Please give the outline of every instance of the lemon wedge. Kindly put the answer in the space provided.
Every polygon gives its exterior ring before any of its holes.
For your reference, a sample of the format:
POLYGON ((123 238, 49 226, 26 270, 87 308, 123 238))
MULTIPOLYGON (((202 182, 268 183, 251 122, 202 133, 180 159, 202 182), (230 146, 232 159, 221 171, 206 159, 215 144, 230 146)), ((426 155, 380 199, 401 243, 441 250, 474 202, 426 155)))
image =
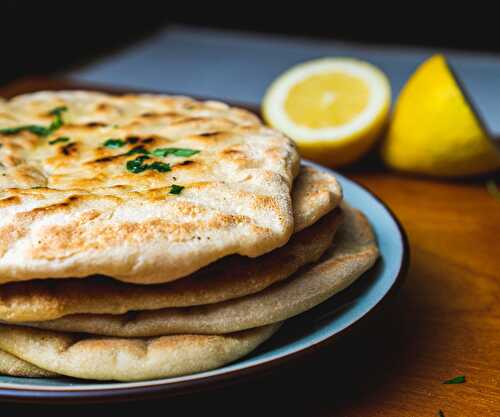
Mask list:
POLYGON ((445 177, 462 176, 485 173, 500 167, 500 155, 496 147, 489 138, 473 108, 466 98, 445 59, 443 55, 434 55, 422 64, 410 78, 404 87, 396 103, 393 119, 382 147, 382 157, 388 165, 398 170, 445 177))
POLYGON ((358 159, 371 148, 386 123, 390 107, 390 85, 385 75, 373 65, 359 60, 343 58, 324 58, 303 63, 293 67, 277 78, 268 89, 263 100, 262 113, 266 122, 295 140, 302 156, 332 167, 348 164, 358 159))

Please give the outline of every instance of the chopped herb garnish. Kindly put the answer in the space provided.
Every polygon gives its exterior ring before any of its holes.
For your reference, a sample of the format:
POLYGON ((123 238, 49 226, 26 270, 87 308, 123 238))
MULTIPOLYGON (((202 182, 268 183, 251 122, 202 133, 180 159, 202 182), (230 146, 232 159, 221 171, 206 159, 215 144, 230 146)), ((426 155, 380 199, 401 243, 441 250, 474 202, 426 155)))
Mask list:
POLYGON ((139 173, 144 171, 147 169, 147 165, 144 165, 144 161, 150 158, 149 156, 143 155, 142 155, 133 160, 127 162, 126 165, 127 170, 134 173, 139 173))
POLYGON ((441 410, 439 410, 437 415, 440 417, 445 417, 444 412, 441 410))
POLYGON ((465 376, 458 376, 443 382, 443 384, 458 384, 465 383, 466 381, 465 376))
POLYGON ((201 151, 193 149, 173 148, 158 148, 160 149, 155 149, 153 152, 154 155, 160 157, 165 157, 168 155, 172 155, 180 157, 188 157, 196 154, 200 152, 201 151))
POLYGON ((48 136, 58 129, 63 125, 62 112, 67 111, 67 107, 63 106, 54 109, 49 112, 49 114, 55 116, 55 120, 51 123, 49 127, 46 127, 38 125, 26 125, 10 128, 0 129, 0 134, 8 135, 12 135, 20 133, 23 131, 28 131, 38 136, 44 137, 48 136))
POLYGON ((136 174, 144 171, 148 168, 146 167, 148 166, 137 163, 134 163, 134 161, 129 161, 126 166, 129 171, 136 174))
POLYGON ((58 143, 62 143, 67 142, 71 139, 68 137, 58 137, 58 138, 48 142, 50 145, 54 145, 58 143))
POLYGON ((156 149, 152 152, 154 156, 160 157, 165 157, 167 154, 166 149, 156 149))
POLYGON ((496 181, 490 180, 486 182, 486 187, 488 192, 495 198, 500 199, 500 191, 498 187, 495 182, 496 181))
POLYGON ((23 125, 25 126, 20 126, 12 128, 8 128, 0 129, 0 134, 9 135, 14 135, 20 133, 24 131, 28 131, 39 136, 48 136, 50 133, 50 129, 42 126, 36 125, 23 125))
POLYGON ((110 138, 112 139, 109 139, 104 142, 104 146, 108 148, 119 148, 125 145, 126 143, 126 142, 120 139, 116 139, 110 138))
POLYGON ((49 136, 52 132, 52 125, 47 128, 42 126, 34 125, 30 125, 32 126, 28 126, 26 130, 30 131, 30 132, 35 134, 39 136, 44 136, 42 137, 49 136))
POLYGON ((137 162, 142 163, 146 160, 151 158, 150 157, 145 155, 142 155, 138 157, 133 161, 139 161, 137 162))
POLYGON ((159 172, 168 172, 172 170, 170 164, 156 161, 150 164, 145 164, 144 161, 151 158, 146 155, 141 155, 133 160, 126 162, 126 169, 133 173, 139 173, 143 172, 147 170, 155 170, 159 172))
POLYGON ((127 152, 125 155, 142 154, 147 155, 151 153, 143 147, 141 146, 136 146, 127 152))
POLYGON ((48 113, 51 115, 53 115, 57 117, 61 117, 62 112, 63 112, 68 110, 67 106, 60 106, 53 109, 48 113))
POLYGON ((8 135, 12 135, 18 133, 27 128, 27 126, 20 126, 22 127, 12 128, 4 128, 0 129, 0 134, 8 135))
POLYGON ((63 125, 63 121, 61 117, 59 116, 57 116, 56 120, 53 121, 47 130, 46 136, 50 135, 52 133, 57 130, 63 125))
POLYGON ((184 186, 180 186, 175 184, 173 184, 169 192, 171 194, 179 195, 185 187, 184 186))
POLYGON ((171 167, 170 164, 156 161, 151 164, 149 164, 147 169, 155 170, 159 172, 167 172, 171 171, 171 167))
POLYGON ((48 135, 49 135, 61 127, 64 123, 62 117, 62 113, 68 110, 69 109, 65 106, 62 106, 55 108, 48 113, 56 117, 55 118, 55 119, 51 124, 48 129, 49 129, 48 135))

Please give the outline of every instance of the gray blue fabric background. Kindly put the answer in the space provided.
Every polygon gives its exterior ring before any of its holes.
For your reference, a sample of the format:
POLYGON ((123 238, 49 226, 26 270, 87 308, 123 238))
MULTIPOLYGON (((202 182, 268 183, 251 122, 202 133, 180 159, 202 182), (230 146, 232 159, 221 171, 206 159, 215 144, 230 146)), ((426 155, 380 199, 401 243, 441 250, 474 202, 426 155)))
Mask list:
POLYGON ((186 26, 171 26, 146 40, 71 73, 72 77, 83 81, 217 98, 252 104, 259 103, 269 83, 278 75, 292 65, 302 61, 325 56, 346 56, 364 59, 380 67, 390 78, 395 99, 405 81, 420 62, 435 52, 444 52, 469 92, 471 97, 489 129, 500 137, 500 56, 496 55, 400 47, 380 47, 332 41, 324 41, 204 29, 186 26))

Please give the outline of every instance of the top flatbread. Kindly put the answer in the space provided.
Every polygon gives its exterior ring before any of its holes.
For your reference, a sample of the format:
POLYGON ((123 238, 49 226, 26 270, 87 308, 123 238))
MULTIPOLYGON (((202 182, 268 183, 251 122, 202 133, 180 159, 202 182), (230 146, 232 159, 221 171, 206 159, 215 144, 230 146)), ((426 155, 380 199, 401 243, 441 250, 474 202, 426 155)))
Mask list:
POLYGON ((80 91, 76 92, 43 92, 20 96, 8 101, 0 100, 0 129, 31 125, 27 131, 0 133, 0 283, 41 278, 83 277, 95 274, 107 275, 123 281, 146 284, 166 282, 183 277, 224 256, 234 254, 256 257, 286 243, 294 229, 290 189, 299 167, 299 158, 293 142, 274 130, 264 127, 256 117, 246 111, 215 102, 200 102, 184 97, 137 95, 116 96, 80 91), (162 157, 141 154, 164 148, 181 148, 201 151, 188 157, 169 155, 162 157), (158 168, 135 173, 126 169, 126 163, 141 156, 150 157, 141 163, 158 168), (38 128, 57 125, 57 108, 64 124, 44 138, 38 128), (114 141, 116 148, 103 146, 108 139, 119 139, 125 143, 114 141), (171 194, 173 184, 185 187, 180 194, 171 194), (165 163, 171 164, 171 171, 165 172, 165 163))

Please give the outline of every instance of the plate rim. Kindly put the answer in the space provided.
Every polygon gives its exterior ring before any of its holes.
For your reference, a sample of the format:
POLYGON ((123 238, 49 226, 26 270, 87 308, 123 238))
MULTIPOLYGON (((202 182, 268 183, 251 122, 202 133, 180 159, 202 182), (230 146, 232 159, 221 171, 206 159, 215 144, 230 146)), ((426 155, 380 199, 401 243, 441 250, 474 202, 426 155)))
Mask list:
POLYGON ((373 192, 355 180, 348 178, 332 169, 304 159, 300 162, 341 177, 357 186, 367 193, 382 206, 394 222, 399 233, 402 247, 402 257, 394 281, 378 302, 362 315, 339 331, 309 345, 289 353, 238 369, 227 371, 219 374, 203 376, 194 379, 172 382, 157 380, 154 385, 129 386, 105 388, 101 387, 83 389, 69 386, 56 387, 34 386, 19 387, 13 386, 0 386, 0 400, 13 402, 34 403, 50 402, 54 403, 69 402, 75 403, 92 402, 126 401, 132 399, 140 399, 154 397, 164 393, 163 397, 170 396, 179 396, 184 394, 214 389, 243 378, 255 378, 280 366, 292 360, 302 358, 326 347, 338 337, 344 334, 362 321, 375 314, 386 305, 388 300, 394 296, 403 283, 409 267, 410 255, 410 249, 407 235, 398 218, 382 199, 373 192))

